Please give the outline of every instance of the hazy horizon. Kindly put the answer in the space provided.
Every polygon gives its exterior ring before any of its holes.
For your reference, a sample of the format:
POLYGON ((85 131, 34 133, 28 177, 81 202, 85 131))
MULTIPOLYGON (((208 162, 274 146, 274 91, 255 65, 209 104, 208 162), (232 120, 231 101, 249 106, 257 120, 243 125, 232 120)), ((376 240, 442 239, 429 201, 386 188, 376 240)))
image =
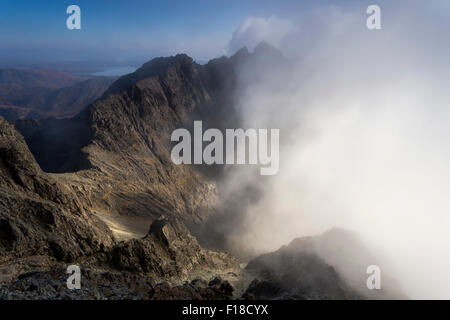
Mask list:
POLYGON ((69 1, 48 1, 39 3, 28 0, 12 1, 8 0, 3 2, 0 14, 0 65, 39 65, 83 62, 87 63, 106 62, 118 64, 130 62, 141 64, 155 57, 186 53, 199 62, 205 62, 211 59, 231 54, 243 46, 253 47, 258 41, 265 40, 277 46, 282 39, 283 33, 287 32, 312 11, 333 6, 344 9, 348 7, 358 7, 361 11, 361 21, 365 21, 365 9, 370 1, 359 1, 351 0, 344 2, 332 0, 322 1, 319 6, 313 1, 298 1, 290 0, 273 2, 268 0, 224 3, 201 0, 190 3, 182 3, 171 1, 136 1, 129 3, 110 1, 106 4, 83 0, 75 2, 81 9, 81 30, 67 30, 66 25, 66 8, 73 3, 69 1))

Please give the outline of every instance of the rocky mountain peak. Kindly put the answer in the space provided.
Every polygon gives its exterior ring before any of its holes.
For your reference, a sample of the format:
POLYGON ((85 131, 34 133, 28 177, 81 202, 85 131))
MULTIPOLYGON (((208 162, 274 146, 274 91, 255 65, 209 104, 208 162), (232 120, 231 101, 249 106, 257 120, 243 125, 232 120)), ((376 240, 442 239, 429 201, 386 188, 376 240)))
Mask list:
POLYGON ((195 63, 192 58, 185 54, 179 54, 169 57, 161 57, 155 58, 145 63, 138 69, 134 72, 121 77, 115 82, 110 87, 105 93, 104 96, 109 96, 107 95, 118 93, 139 82, 147 78, 160 76, 168 71, 168 69, 178 67, 189 76, 192 77, 195 73, 195 63))
POLYGON ((233 54, 230 58, 232 60, 240 60, 244 58, 247 58, 250 54, 248 48, 245 46, 244 46, 233 54))
POLYGON ((281 60, 285 60, 285 58, 283 54, 277 49, 276 48, 265 41, 261 41, 255 48, 253 53, 258 56, 264 56, 274 58, 281 60))

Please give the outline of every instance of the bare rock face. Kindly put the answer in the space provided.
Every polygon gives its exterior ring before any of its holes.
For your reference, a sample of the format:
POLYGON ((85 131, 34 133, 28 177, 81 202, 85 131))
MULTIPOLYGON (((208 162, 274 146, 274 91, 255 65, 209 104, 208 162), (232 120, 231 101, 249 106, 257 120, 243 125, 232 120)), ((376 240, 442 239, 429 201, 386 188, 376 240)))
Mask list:
POLYGON ((84 255, 90 255, 96 252, 104 250, 113 244, 113 237, 106 225, 94 216, 86 212, 78 200, 77 196, 40 169, 29 150, 22 136, 8 123, 0 117, 0 263, 19 257, 44 254, 52 256, 61 261, 70 261, 84 255))
POLYGON ((182 223, 176 220, 169 220, 163 216, 153 222, 147 235, 142 239, 136 239, 118 244, 111 252, 111 263, 116 269, 147 274, 151 274, 157 278, 168 280, 175 282, 198 278, 208 278, 216 274, 239 273, 240 268, 238 262, 228 254, 210 251, 202 248, 182 223))

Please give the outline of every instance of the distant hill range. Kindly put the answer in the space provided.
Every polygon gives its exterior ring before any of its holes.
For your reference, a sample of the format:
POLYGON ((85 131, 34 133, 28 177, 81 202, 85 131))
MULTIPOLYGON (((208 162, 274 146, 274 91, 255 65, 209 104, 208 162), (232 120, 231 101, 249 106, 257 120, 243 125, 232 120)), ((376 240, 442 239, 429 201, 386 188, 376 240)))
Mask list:
POLYGON ((44 118, 51 117, 62 118, 74 116, 89 104, 99 98, 115 79, 114 77, 99 77, 91 78, 83 76, 75 75, 56 70, 47 70, 24 68, 2 68, 0 71, 0 116, 10 121, 19 119, 36 118, 44 118))

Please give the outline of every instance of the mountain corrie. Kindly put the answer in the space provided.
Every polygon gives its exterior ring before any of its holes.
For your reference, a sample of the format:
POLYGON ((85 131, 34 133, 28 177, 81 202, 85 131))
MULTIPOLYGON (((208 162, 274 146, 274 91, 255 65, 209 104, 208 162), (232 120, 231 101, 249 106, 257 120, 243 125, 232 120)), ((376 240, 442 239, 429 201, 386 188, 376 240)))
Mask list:
POLYGON ((203 132, 202 121, 194 121, 194 140, 192 146, 192 139, 191 134, 186 128, 179 128, 174 130, 171 135, 171 142, 179 142, 172 148, 171 155, 171 159, 176 165, 183 164, 243 164, 260 165, 265 166, 260 168, 260 175, 274 175, 278 172, 279 166, 279 129, 270 129, 270 150, 268 147, 268 129, 249 129, 245 130, 240 128, 236 129, 225 129, 225 149, 224 146, 224 135, 219 129, 211 128, 203 132), (203 142, 211 142, 203 148, 203 142), (193 151, 193 162, 192 159, 192 149, 193 151))

